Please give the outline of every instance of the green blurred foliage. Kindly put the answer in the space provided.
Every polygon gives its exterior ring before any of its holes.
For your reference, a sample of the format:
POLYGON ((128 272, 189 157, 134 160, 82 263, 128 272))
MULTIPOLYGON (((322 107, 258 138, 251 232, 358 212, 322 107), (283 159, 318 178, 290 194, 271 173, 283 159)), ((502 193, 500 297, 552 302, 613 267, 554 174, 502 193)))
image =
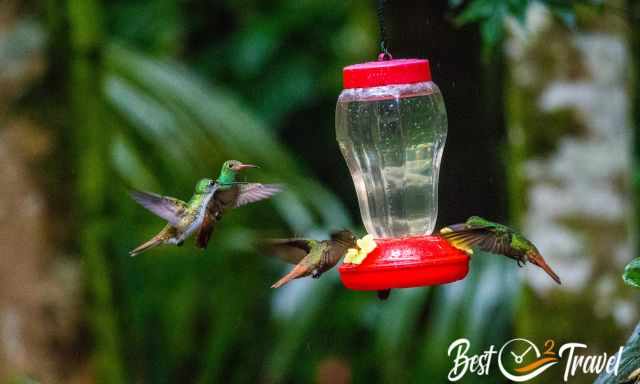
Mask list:
POLYGON ((485 51, 485 55, 500 47, 500 43, 504 40, 506 33, 506 18, 513 18, 523 27, 527 10, 532 3, 544 4, 550 12, 568 28, 576 28, 576 15, 581 11, 601 11, 605 6, 605 2, 601 0, 580 0, 576 1, 554 0, 472 0, 465 3, 460 0, 448 0, 451 7, 461 7, 460 11, 455 20, 459 26, 471 23, 478 23, 483 41, 485 51))
POLYGON ((625 283, 636 288, 640 288, 640 258, 636 258, 626 265, 623 275, 623 279, 625 283))
POLYGON ((213 82, 230 85, 257 116, 275 130, 288 116, 325 98, 335 99, 335 91, 341 86, 341 75, 335 69, 373 55, 376 47, 375 38, 376 25, 374 10, 367 1, 304 1, 286 0, 265 2, 257 1, 231 1, 215 2, 191 1, 183 3, 167 0, 145 1, 111 1, 106 6, 109 17, 108 28, 114 37, 127 42, 143 52, 154 56, 179 58, 202 76, 213 82))

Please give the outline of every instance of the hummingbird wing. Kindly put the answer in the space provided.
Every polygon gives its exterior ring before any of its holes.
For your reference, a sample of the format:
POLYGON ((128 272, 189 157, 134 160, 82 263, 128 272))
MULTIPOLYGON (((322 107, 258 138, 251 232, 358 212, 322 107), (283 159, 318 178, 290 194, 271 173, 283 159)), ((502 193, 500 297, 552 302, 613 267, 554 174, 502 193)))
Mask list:
POLYGON ((298 264, 311 250, 312 240, 302 239, 271 239, 263 241, 263 245, 267 252, 281 259, 282 260, 291 264, 298 264))
POLYGON ((132 190, 130 193, 131 198, 153 213, 162 218, 174 226, 178 223, 188 208, 188 206, 184 201, 171 197, 159 195, 154 193, 132 190))
POLYGON ((259 201, 270 197, 277 193, 282 191, 283 187, 278 184, 270 184, 250 183, 245 184, 239 184, 239 194, 235 203, 235 207, 239 207, 243 205, 259 201))
POLYGON ((440 233, 451 232, 455 232, 467 229, 469 229, 469 226, 465 223, 458 223, 460 224, 456 224, 450 225, 441 229, 440 233))
POLYGON ((448 226, 440 230, 440 235, 450 242, 453 246, 468 253, 473 253, 473 249, 476 248, 486 252, 504 255, 512 258, 511 236, 508 232, 495 230, 495 227, 489 226, 470 225, 466 223, 461 223, 448 226))

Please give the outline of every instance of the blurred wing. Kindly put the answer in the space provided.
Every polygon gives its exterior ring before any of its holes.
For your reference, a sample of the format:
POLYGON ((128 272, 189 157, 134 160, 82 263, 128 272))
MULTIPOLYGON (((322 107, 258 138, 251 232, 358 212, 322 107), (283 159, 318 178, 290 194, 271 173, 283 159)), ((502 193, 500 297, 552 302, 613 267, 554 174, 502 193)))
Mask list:
POLYGON ((171 197, 163 196, 153 193, 134 190, 130 192, 130 196, 141 205, 153 213, 167 221, 174 227, 179 221, 188 207, 186 203, 178 199, 171 197))
POLYGON ((462 230, 469 229, 468 225, 465 223, 461 223, 459 224, 455 224, 445 227, 440 230, 440 234, 462 231, 462 230))
POLYGON ((485 239, 478 247, 484 251, 509 257, 517 259, 517 252, 514 253, 515 250, 511 247, 511 234, 504 232, 495 232, 489 231, 491 235, 487 236, 485 239))
POLYGON ((468 253, 473 253, 473 249, 479 249, 485 252, 504 255, 510 255, 512 250, 510 245, 511 241, 509 233, 503 232, 497 232, 488 227, 471 227, 465 224, 456 224, 442 229, 439 234, 446 239, 451 244, 455 247, 468 253))
POLYGON ((264 241, 264 245, 269 253, 277 257, 286 262, 293 264, 297 264, 311 251, 310 241, 303 239, 272 239, 264 241))
POLYGON ((473 230, 465 229, 457 231, 447 231, 444 229, 440 231, 440 235, 448 241, 452 246, 469 254, 473 254, 473 248, 478 245, 485 240, 486 231, 482 230, 473 230))
POLYGON ((470 224, 467 222, 463 223, 460 223, 447 226, 441 229, 440 232, 442 234, 453 232, 460 232, 465 230, 482 229, 491 230, 495 230, 495 225, 490 225, 494 223, 487 222, 486 224, 470 224))
POLYGON ((238 197, 236 201, 235 207, 240 207, 240 206, 258 201, 268 198, 279 192, 283 190, 282 185, 274 184, 247 183, 249 184, 240 184, 240 191, 238 197))

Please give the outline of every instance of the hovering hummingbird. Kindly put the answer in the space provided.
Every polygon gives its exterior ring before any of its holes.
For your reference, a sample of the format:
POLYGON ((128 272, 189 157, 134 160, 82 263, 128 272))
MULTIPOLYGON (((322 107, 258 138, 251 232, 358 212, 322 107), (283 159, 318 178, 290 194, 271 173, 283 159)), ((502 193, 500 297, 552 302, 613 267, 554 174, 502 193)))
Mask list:
POLYGON ((318 278, 325 272, 335 266, 342 257, 346 254, 348 249, 356 246, 356 237, 350 230, 341 230, 331 234, 331 240, 318 241, 309 239, 277 239, 267 240, 266 243, 268 250, 281 259, 292 264, 296 264, 294 268, 287 274, 271 286, 271 288, 278 288, 286 284, 291 280, 310 275, 314 278, 318 278))
POLYGON ((207 205, 206 213, 200 226, 197 237, 196 243, 199 248, 206 248, 212 233, 217 222, 221 220, 223 214, 227 209, 234 208, 268 198, 282 190, 282 186, 275 184, 245 183, 235 182, 236 175, 240 171, 249 168, 257 168, 256 165, 248 164, 244 164, 236 160, 228 160, 222 166, 218 177, 216 181, 217 188, 207 205))
POLYGON ((163 196, 154 193, 139 191, 131 191, 131 197, 137 202, 150 211, 168 222, 166 226, 155 236, 148 241, 142 244, 129 253, 133 256, 162 244, 174 244, 180 246, 201 224, 205 216, 207 205, 213 196, 217 188, 217 184, 214 180, 205 178, 200 180, 196 185, 195 192, 188 203, 173 197, 163 196))
POLYGON ((487 252, 502 255, 516 260, 519 267, 529 262, 541 268, 557 283, 561 285, 561 281, 557 274, 549 267, 540 253, 534 245, 520 233, 504 225, 492 222, 477 216, 472 216, 464 223, 451 225, 440 229, 440 235, 455 247, 469 254, 473 254, 473 249, 478 249, 487 252))

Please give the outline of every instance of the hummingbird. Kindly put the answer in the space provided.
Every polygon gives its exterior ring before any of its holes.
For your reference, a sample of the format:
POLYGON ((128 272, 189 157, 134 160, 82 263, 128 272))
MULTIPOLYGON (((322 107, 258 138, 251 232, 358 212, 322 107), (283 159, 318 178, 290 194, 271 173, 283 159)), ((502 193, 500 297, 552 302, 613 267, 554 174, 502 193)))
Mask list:
POLYGON ((356 237, 350 230, 342 230, 332 233, 329 240, 324 240, 320 241, 309 239, 275 239, 267 240, 265 245, 271 253, 285 261, 296 265, 291 271, 271 286, 271 288, 278 288, 295 279, 310 275, 314 278, 318 278, 325 272, 335 266, 342 257, 346 254, 348 249, 356 246, 356 237))
POLYGON ((212 198, 218 186, 213 179, 203 178, 196 185, 195 191, 188 203, 173 197, 163 196, 153 193, 134 190, 130 192, 131 197, 141 205, 150 211, 168 222, 164 228, 156 235, 148 241, 142 244, 129 253, 133 256, 162 244, 174 244, 180 246, 202 223, 206 213, 206 209, 209 202, 212 198))
POLYGON ((477 216, 472 216, 464 223, 456 224, 445 227, 440 230, 440 235, 455 247, 471 255, 474 248, 482 251, 505 256, 516 260, 519 267, 529 262, 543 269, 556 283, 561 284, 560 278, 548 265, 534 244, 518 232, 511 228, 501 224, 492 222, 477 216))
POLYGON ((216 180, 217 189, 214 193, 213 198, 209 200, 203 220, 198 230, 196 245, 203 249, 207 247, 209 240, 217 222, 221 220, 224 212, 230 208, 234 208, 268 198, 282 190, 281 186, 277 184, 243 183, 234 181, 238 172, 248 168, 257 168, 257 166, 252 164, 245 164, 236 160, 227 160, 222 166, 219 175, 216 180))

